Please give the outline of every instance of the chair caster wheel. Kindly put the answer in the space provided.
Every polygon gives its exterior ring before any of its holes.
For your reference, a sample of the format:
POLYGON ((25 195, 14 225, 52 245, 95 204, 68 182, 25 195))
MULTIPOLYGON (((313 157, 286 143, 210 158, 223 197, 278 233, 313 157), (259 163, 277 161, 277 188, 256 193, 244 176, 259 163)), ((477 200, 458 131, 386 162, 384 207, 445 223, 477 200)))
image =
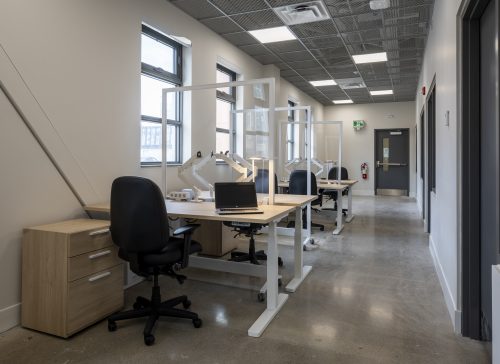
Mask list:
POLYGON ((191 301, 189 300, 185 300, 187 301, 183 301, 182 304, 184 309, 188 309, 191 305, 191 301))
POLYGON ((142 309, 146 307, 145 306, 139 302, 135 302, 133 305, 133 309, 136 310, 142 309))
POLYGON ((192 320, 193 324, 194 327, 196 328, 200 328, 202 325, 202 320, 198 318, 192 320))
POLYGON ((278 286, 281 287, 282 285, 282 279, 278 279, 278 286))
POLYGON ((133 309, 136 310, 143 309, 149 306, 149 301, 144 298, 139 296, 139 297, 136 298, 136 300, 133 305, 133 309))
POLYGON ((117 330, 117 325, 115 321, 108 321, 108 331, 113 332, 117 330))
POLYGON ((279 267, 283 267, 284 264, 282 258, 279 257, 278 260, 278 265, 279 267))
POLYGON ((263 292, 259 293, 258 292, 257 298, 259 302, 264 302, 265 300, 265 293, 261 293, 263 292))
POLYGON ((144 341, 145 345, 149 346, 153 345, 155 341, 155 337, 153 335, 149 334, 150 335, 144 335, 144 341))

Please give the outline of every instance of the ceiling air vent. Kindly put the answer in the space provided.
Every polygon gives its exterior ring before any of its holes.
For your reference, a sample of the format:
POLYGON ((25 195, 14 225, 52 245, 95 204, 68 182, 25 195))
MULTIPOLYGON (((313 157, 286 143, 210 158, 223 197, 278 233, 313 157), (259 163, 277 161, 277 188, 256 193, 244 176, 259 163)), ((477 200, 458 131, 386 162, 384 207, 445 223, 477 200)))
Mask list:
POLYGON ((335 79, 335 80, 340 88, 345 90, 346 89, 353 89, 366 88, 366 86, 363 81, 362 78, 346 78, 344 79, 335 79))
POLYGON ((323 1, 311 1, 307 2, 296 4, 279 7, 273 9, 286 25, 291 25, 314 22, 328 19, 330 18, 328 12, 322 2, 323 1))

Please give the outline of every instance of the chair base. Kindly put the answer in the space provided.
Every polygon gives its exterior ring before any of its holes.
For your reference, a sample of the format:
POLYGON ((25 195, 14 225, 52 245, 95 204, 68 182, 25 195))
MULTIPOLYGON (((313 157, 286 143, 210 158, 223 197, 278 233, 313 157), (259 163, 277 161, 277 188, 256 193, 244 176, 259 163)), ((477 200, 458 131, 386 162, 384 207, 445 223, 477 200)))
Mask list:
MULTIPOLYGON (((231 256, 230 261, 241 262, 249 261, 251 263, 256 265, 260 265, 260 264, 259 260, 263 261, 267 261, 267 257, 266 253, 262 250, 258 251, 253 253, 254 254, 242 252, 237 251, 231 252, 231 256)), ((281 257, 278 257, 278 264, 281 268, 283 265, 283 261, 281 257)))
POLYGON ((144 342, 147 346, 154 344, 155 338, 152 333, 158 319, 163 316, 191 319, 195 328, 201 327, 202 321, 196 313, 174 307, 182 303, 185 309, 189 308, 191 304, 186 295, 180 296, 161 302, 160 290, 158 286, 152 288, 152 296, 151 300, 140 296, 137 297, 132 310, 125 311, 114 314, 108 317, 108 331, 116 331, 117 328, 116 321, 144 317, 148 317, 143 332, 144 338, 144 342))
MULTIPOLYGON (((314 228, 318 228, 321 230, 319 231, 324 231, 324 225, 316 223, 311 222, 311 227, 314 228)), ((295 221, 289 221, 287 225, 287 228, 294 228, 295 226, 295 221)), ((307 224, 306 220, 303 219, 303 229, 305 229, 307 228, 307 224)))

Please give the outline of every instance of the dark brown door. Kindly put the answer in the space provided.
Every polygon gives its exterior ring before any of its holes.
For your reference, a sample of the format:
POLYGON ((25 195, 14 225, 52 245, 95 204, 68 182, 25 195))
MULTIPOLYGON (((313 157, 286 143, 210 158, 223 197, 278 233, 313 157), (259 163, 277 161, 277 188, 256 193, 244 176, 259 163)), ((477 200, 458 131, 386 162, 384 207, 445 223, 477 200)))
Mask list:
POLYGON ((385 129, 383 130, 375 130, 375 172, 376 176, 375 185, 377 195, 409 196, 409 129, 385 129))

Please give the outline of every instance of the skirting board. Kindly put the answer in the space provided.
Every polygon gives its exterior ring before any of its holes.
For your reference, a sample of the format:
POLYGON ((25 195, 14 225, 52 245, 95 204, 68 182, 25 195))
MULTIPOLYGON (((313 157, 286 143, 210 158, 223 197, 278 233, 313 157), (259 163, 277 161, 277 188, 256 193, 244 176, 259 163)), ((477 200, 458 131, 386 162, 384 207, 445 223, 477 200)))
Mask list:
POLYGON ((0 310, 0 333, 4 332, 20 324, 21 308, 21 303, 18 303, 0 310))
POLYGON ((500 303, 500 265, 493 265, 492 268, 492 305, 493 309, 492 316, 492 341, 492 364, 500 364, 500 303))
POLYGON ((429 248, 433 261, 439 280, 445 300, 446 305, 454 328, 454 333, 460 334, 461 330, 461 311, 457 310, 456 303, 440 262, 434 242, 432 236, 429 236, 429 248))

